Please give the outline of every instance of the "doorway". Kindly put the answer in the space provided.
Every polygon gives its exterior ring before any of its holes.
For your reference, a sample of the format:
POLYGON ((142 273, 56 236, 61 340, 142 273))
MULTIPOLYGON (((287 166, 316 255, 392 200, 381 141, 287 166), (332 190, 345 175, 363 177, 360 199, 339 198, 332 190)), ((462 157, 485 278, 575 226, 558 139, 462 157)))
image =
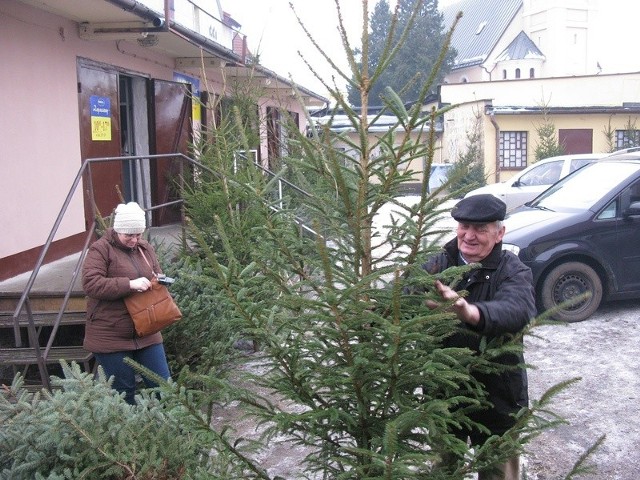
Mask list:
MULTIPOLYGON (((121 151, 121 156, 137 156, 149 154, 149 123, 147 89, 148 79, 120 73, 118 77, 119 83, 119 102, 121 125, 120 131, 121 151)), ((149 180, 149 161, 137 159, 122 161, 122 171, 123 179, 122 192, 125 202, 135 201, 141 205, 149 205, 151 200, 150 194, 145 195, 145 191, 142 187, 143 183, 148 184, 149 180)))
MULTIPOLYGON (((107 217, 121 201, 135 201, 145 208, 176 199, 180 193, 175 189, 176 181, 182 173, 178 160, 157 160, 152 162, 148 159, 118 160, 119 157, 171 153, 188 154, 191 135, 190 94, 184 85, 175 82, 161 81, 124 71, 114 66, 102 64, 85 59, 78 59, 78 81, 81 147, 81 160, 106 157, 113 160, 92 164, 84 179, 85 224, 88 229, 98 216, 107 217)), ((158 226, 181 220, 180 209, 173 205, 154 212, 151 224, 158 226)))

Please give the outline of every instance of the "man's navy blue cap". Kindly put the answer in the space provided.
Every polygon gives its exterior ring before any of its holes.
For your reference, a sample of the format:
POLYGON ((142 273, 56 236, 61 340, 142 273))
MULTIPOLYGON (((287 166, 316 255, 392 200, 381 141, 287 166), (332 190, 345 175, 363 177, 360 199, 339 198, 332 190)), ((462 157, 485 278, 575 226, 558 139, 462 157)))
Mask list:
POLYGON ((506 205, 503 201, 491 194, 480 194, 464 198, 457 203, 451 211, 451 215, 456 221, 464 223, 479 223, 481 224, 504 220, 506 213, 506 205))

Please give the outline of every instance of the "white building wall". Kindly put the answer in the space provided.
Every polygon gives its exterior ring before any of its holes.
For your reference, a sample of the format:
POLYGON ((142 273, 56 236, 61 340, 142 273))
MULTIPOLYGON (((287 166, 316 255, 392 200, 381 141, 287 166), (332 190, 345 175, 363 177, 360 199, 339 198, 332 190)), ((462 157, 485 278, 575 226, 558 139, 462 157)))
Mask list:
MULTIPOLYGON (((536 77, 558 77, 578 75, 591 75, 599 73, 598 65, 599 61, 606 61, 598 57, 602 54, 602 28, 598 18, 601 0, 523 0, 523 6, 518 12, 482 65, 456 70, 446 77, 447 83, 494 81, 502 79, 502 69, 496 65, 496 59, 509 45, 521 31, 525 32, 547 58, 540 67, 536 67, 536 77)), ((528 78, 528 71, 520 78, 528 78)))
POLYGON ((524 0, 523 19, 523 29, 546 57, 543 75, 547 77, 553 77, 573 75, 587 75, 597 73, 596 49, 598 0, 524 0))
MULTIPOLYGON (((5 233, 0 244, 0 258, 43 244, 80 166, 80 145, 76 67, 76 60, 71 51, 78 43, 75 25, 14 3, 3 5, 4 14, 0 18, 0 63, 4 67, 0 78, 0 129, 3 139, 0 143, 0 205, 0 223, 5 233)), ((80 193, 74 199, 69 213, 60 228, 60 238, 85 230, 82 199, 80 193)))
MULTIPOLYGON (((0 16, 0 45, 12 45, 14 48, 0 48, 0 64, 8 66, 0 77, 0 131, 5 139, 0 144, 0 203, 16 207, 0 209, 0 225, 12 235, 5 235, 0 243, 0 258, 40 246, 45 242, 81 165, 77 72, 77 59, 81 57, 119 67, 146 76, 167 80, 173 79, 173 60, 153 53, 147 49, 113 41, 87 41, 79 39, 78 24, 13 1, 2 5, 5 15, 0 16)), ((74 197, 54 240, 61 239, 84 231, 84 209, 81 187, 74 197)))
POLYGON ((633 73, 585 76, 580 78, 580 82, 575 82, 575 78, 569 77, 538 79, 530 79, 515 81, 482 82, 459 85, 443 85, 441 89, 442 102, 454 104, 483 99, 490 100, 494 106, 509 106, 516 105, 532 107, 546 105, 552 107, 600 106, 620 106, 624 103, 637 103, 640 99, 640 72, 633 73))

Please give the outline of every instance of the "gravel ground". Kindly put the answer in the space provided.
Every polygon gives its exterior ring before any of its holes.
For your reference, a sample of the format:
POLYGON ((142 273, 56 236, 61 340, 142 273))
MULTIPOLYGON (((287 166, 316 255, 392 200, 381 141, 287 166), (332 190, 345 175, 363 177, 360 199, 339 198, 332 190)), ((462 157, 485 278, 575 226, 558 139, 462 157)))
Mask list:
POLYGON ((640 312, 640 300, 605 304, 591 319, 579 323, 537 327, 534 332, 538 337, 529 337, 526 342, 526 361, 534 367, 529 369, 530 394, 532 399, 538 399, 545 390, 563 380, 579 376, 581 380, 556 397, 551 409, 570 423, 544 433, 528 446, 526 471, 530 480, 552 480, 564 478, 580 455, 602 435, 606 433, 606 440, 592 457, 593 475, 578 478, 633 480, 640 478, 640 344, 638 340, 640 312))

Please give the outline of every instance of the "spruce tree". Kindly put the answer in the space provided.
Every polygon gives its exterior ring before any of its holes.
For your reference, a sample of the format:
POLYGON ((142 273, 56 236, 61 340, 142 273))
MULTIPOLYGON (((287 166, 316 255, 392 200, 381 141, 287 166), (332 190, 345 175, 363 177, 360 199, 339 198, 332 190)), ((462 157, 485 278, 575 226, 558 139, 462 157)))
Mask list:
MULTIPOLYGON (((421 158, 430 166, 435 150, 435 122, 441 111, 422 112, 420 106, 433 87, 437 74, 431 72, 426 83, 421 83, 415 106, 407 110, 398 94, 388 87, 382 97, 385 109, 399 118, 396 126, 378 138, 368 136, 369 116, 354 112, 339 90, 326 84, 338 109, 345 111, 358 135, 354 141, 319 125, 304 134, 292 128, 288 134, 298 153, 282 160, 283 166, 307 180, 308 195, 286 198, 276 204, 269 200, 278 182, 257 176, 251 183, 229 183, 264 220, 251 228, 252 243, 238 236, 232 211, 212 215, 218 238, 218 252, 196 228, 192 231, 223 291, 228 294, 249 333, 261 347, 263 369, 250 380, 284 400, 277 404, 250 394, 241 399, 268 429, 266 439, 283 434, 311 451, 304 460, 308 472, 327 478, 460 478, 476 469, 499 462, 522 448, 516 432, 527 428, 532 412, 524 411, 514 432, 494 440, 463 461, 468 446, 454 435, 455 428, 474 424, 468 414, 486 405, 484 387, 473 379, 473 371, 497 372, 492 358, 504 351, 520 348, 510 340, 488 345, 481 356, 462 348, 445 348, 443 342, 459 328, 456 319, 445 310, 429 311, 424 302, 436 278, 450 284, 472 266, 452 268, 434 277, 420 267, 438 248, 442 233, 436 225, 447 199, 431 197, 425 184, 416 200, 408 202, 403 197, 403 186, 413 178, 407 164, 421 158), (444 468, 439 460, 450 453, 459 453, 459 463, 444 468), (339 136, 356 155, 350 155, 333 147, 339 136), (395 212, 388 218, 389 205, 395 212)), ((359 93, 363 112, 368 111, 370 85, 379 79, 393 54, 386 49, 378 64, 369 62, 368 29, 363 30, 362 64, 357 63, 340 24, 352 72, 338 72, 359 93)), ((441 67, 448 53, 448 37, 434 69, 441 67)), ((422 7, 419 1, 411 14, 414 18, 422 7)), ((367 1, 363 1, 363 16, 367 16, 367 1)), ((187 214, 196 206, 188 203, 187 214)))
POLYGON ((458 159, 449 173, 447 177, 447 188, 451 191, 454 196, 462 196, 473 189, 486 185, 486 180, 484 168, 483 144, 481 116, 481 112, 474 112, 475 119, 470 130, 467 131, 467 138, 466 151, 459 155, 458 159))
MULTIPOLYGON (((432 93, 452 66, 456 51, 450 48, 435 69, 446 37, 446 32, 442 14, 438 11, 438 0, 399 0, 393 13, 387 0, 381 0, 376 3, 370 19, 371 30, 368 40, 366 59, 369 70, 373 71, 381 62, 389 62, 377 80, 371 82, 369 97, 370 105, 379 106, 383 104, 381 97, 387 87, 392 88, 405 103, 420 99, 420 90, 428 81, 429 75, 434 71, 437 76, 432 85, 432 93)), ((355 106, 361 106, 359 91, 355 86, 348 85, 349 102, 355 106)), ((355 52, 362 55, 362 48, 358 47, 355 52)), ((363 54, 359 62, 365 62, 363 54)))
POLYGON ((549 116, 548 111, 545 105, 543 112, 543 121, 535 127, 538 137, 538 141, 535 148, 535 160, 537 161, 555 156, 563 155, 565 151, 564 146, 559 143, 555 125, 549 116))
MULTIPOLYGON (((76 366, 66 368, 61 390, 36 396, 21 389, 20 378, 0 396, 0 478, 270 478, 253 449, 261 444, 233 436, 234 416, 221 424, 216 418, 226 416, 220 404, 224 397, 240 403, 267 428, 263 444, 282 434, 307 447, 310 454, 301 460, 309 477, 335 479, 402 478, 457 479, 510 457, 539 432, 562 421, 547 410, 550 398, 571 382, 556 386, 519 414, 516 428, 472 451, 452 433, 458 425, 470 426, 469 414, 486 403, 483 387, 473 379, 472 372, 495 372, 492 357, 521 347, 510 340, 486 344, 481 354, 443 346, 443 341, 457 330, 457 322, 448 311, 426 309, 427 292, 436 279, 452 284, 467 267, 452 268, 435 277, 421 268, 424 259, 438 248, 441 233, 435 223, 445 213, 444 198, 432 198, 424 188, 413 202, 402 197, 403 184, 412 178, 405 166, 417 158, 431 164, 435 148, 435 120, 444 112, 433 110, 425 117, 418 106, 407 110, 392 89, 385 90, 386 108, 398 117, 397 127, 376 139, 368 136, 368 115, 355 113, 335 87, 330 90, 338 108, 344 108, 359 136, 350 144, 359 154, 353 157, 332 147, 337 134, 325 127, 313 128, 307 136, 292 128, 290 157, 282 159, 283 171, 271 179, 248 163, 243 171, 235 169, 236 154, 249 146, 241 127, 247 118, 238 111, 227 136, 222 128, 213 145, 202 149, 205 169, 194 176, 185 200, 193 243, 182 260, 197 263, 186 270, 201 279, 195 297, 213 290, 228 297, 219 320, 232 319, 262 347, 257 358, 263 368, 249 379, 271 395, 259 396, 253 390, 236 387, 203 370, 194 377, 204 386, 198 390, 158 379, 163 394, 145 394, 135 408, 107 388, 104 377, 96 382, 76 366), (273 199, 286 170, 306 181, 309 192, 273 199), (445 469, 439 459, 454 452, 468 457, 445 469)), ((365 47, 363 69, 358 68, 349 45, 345 46, 353 70, 337 73, 351 80, 366 107, 368 103, 368 80, 380 74, 380 65, 369 73, 365 47)), ((192 329, 190 335, 213 335, 213 331, 192 329)), ((583 472, 584 456, 569 476, 583 472)), ((427 82, 419 92, 424 97, 432 86, 427 82)), ((200 345, 202 356, 214 353, 200 345)))

